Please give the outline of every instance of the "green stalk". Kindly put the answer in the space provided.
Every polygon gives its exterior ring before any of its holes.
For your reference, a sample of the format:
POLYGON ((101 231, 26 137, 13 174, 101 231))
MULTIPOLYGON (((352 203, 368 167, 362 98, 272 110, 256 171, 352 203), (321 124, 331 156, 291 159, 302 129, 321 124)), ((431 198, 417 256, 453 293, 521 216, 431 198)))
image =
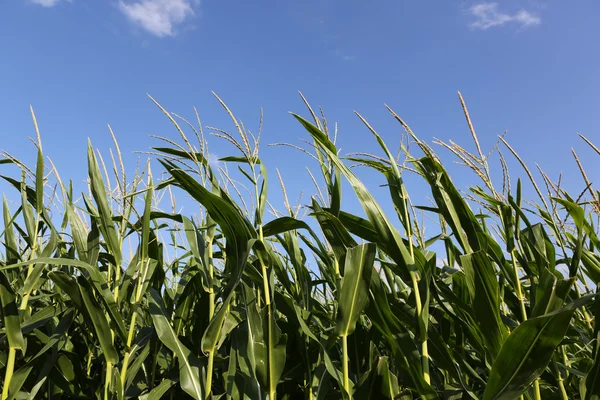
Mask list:
MULTIPOLYGON (((128 368, 131 355, 131 351, 129 350, 125 354, 122 366, 121 375, 121 383, 123 390, 125 390, 125 386, 127 370, 128 368)), ((137 316, 137 310, 134 310, 131 320, 128 335, 127 344, 127 348, 130 349, 133 339, 135 328, 137 316)))
MULTIPOLYGON (((114 290, 114 300, 117 301, 119 293, 119 283, 121 278, 120 277, 121 267, 116 265, 115 267, 115 271, 114 290)), ((122 248, 122 244, 121 242, 121 246, 122 248)))
POLYGON ((135 327, 137 318, 137 307, 141 301, 142 293, 141 294, 143 283, 147 279, 148 263, 147 256, 142 248, 142 272, 140 276, 142 278, 136 283, 135 301, 133 305, 134 309, 129 328, 127 344, 127 351, 125 355, 121 372, 121 381, 124 389, 127 371, 129 362, 131 355, 131 351, 130 349, 132 344, 135 331, 135 327))
MULTIPOLYGON (((511 252, 511 256, 512 260, 513 268, 515 274, 516 290, 518 299, 519 299, 522 316, 523 321, 527 321, 527 314, 525 306, 524 298, 518 273, 518 267, 516 261, 516 251, 514 248, 511 252)), ((539 382, 539 378, 536 378, 533 384, 534 390, 534 400, 541 400, 541 396, 539 382)))
POLYGON ((210 351, 208 357, 207 373, 206 384, 206 394, 205 398, 209 400, 212 396, 212 377, 213 373, 214 357, 214 351, 210 351))
POLYGON ((92 351, 90 350, 88 354, 87 369, 86 368, 87 374, 89 377, 91 372, 92 358, 92 351))
MULTIPOLYGON (((429 363, 428 344, 427 336, 423 334, 421 336, 421 357, 422 361, 423 377, 426 383, 431 384, 429 363)), ((405 231, 408 239, 411 258, 414 260, 414 246, 412 240, 412 229, 408 212, 408 200, 405 199, 404 219, 405 231)), ((418 280, 415 273, 411 273, 413 288, 415 296, 417 319, 421 320, 423 311, 421 301, 420 291, 418 285, 418 280)), ((424 323, 425 329, 427 329, 427 323, 424 323)))
POLYGON ((539 382, 539 378, 534 381, 534 399, 537 400, 541 400, 541 395, 539 382))
POLYGON ((348 355, 347 334, 341 337, 342 341, 343 359, 343 382, 344 388, 346 392, 349 396, 349 398, 353 398, 350 392, 349 379, 349 359, 348 355))
POLYGON ((209 320, 213 318, 214 314, 215 304, 215 295, 214 288, 212 284, 213 279, 214 275, 214 268, 212 262, 213 251, 212 246, 212 240, 207 242, 208 260, 209 266, 209 276, 210 280, 209 285, 209 320))
MULTIPOLYGON (((421 340, 421 352, 423 375, 424 379, 429 385, 431 381, 430 376, 429 362, 428 347, 428 343, 426 338, 421 340)), ((420 320, 423 311, 422 308, 419 288, 418 287, 418 282, 416 278, 415 274, 411 274, 412 276, 413 289, 415 294, 416 310, 417 316, 420 320)))
MULTIPOLYGON (((37 235, 33 239, 33 243, 29 257, 29 261, 30 261, 36 258, 38 244, 37 235)), ((23 297, 20 307, 20 310, 27 310, 28 302, 30 297, 30 293, 26 293, 23 297)), ((39 227, 39 223, 40 215, 38 212, 35 219, 35 226, 36 234, 39 227)), ((34 268, 34 264, 30 264, 28 268, 26 279, 30 276, 34 268)))
MULTIPOLYGON (((566 353, 565 346, 561 346, 561 352, 563 360, 563 364, 568 367, 569 367, 569 363, 570 364, 566 353)), ((565 377, 568 377, 569 375, 568 370, 565 370, 565 377)))
POLYGON ((111 362, 107 363, 105 380, 104 393, 104 400, 109 400, 110 398, 110 385, 111 387, 112 370, 113 366, 111 362))
MULTIPOLYGON (((584 319, 589 329, 592 330, 594 329, 591 322, 593 321, 593 319, 589 314, 586 306, 582 306, 584 307, 581 307, 581 311, 584 317, 584 319)), ((577 284, 573 285, 576 292, 578 299, 579 297, 580 299, 581 295, 579 288, 577 284)))
MULTIPOLYGON (((257 254, 260 261, 263 278, 263 287, 265 299, 265 305, 267 308, 267 313, 268 319, 267 323, 268 327, 268 337, 267 341, 268 357, 269 367, 268 365, 269 375, 269 400, 276 400, 276 390, 277 382, 273 382, 271 359, 273 342, 271 344, 271 339, 273 336, 273 331, 274 329, 271 316, 273 312, 271 304, 271 298, 268 274, 268 269, 260 254, 257 254)), ((253 174, 255 178, 254 181, 255 193, 257 212, 257 220, 259 235, 259 240, 264 244, 264 236, 263 231, 262 216, 259 211, 261 206, 260 199, 260 195, 258 185, 258 177, 254 169, 254 165, 252 165, 253 174)))
POLYGON ((568 400, 568 396, 564 385, 564 380, 561 374, 557 363, 553 358, 552 363, 552 367, 557 377, 557 380, 561 395, 561 399, 564 400, 568 400))
POLYGON ((6 368, 5 377, 3 388, 2 396, 1 400, 7 400, 9 393, 9 389, 10 383, 12 379, 13 374, 16 355, 16 348, 10 346, 6 368))
MULTIPOLYGON (((143 286, 147 279, 149 259, 148 252, 148 246, 150 227, 150 217, 152 196, 153 192, 152 177, 148 176, 148 185, 149 189, 145 198, 145 205, 143 217, 144 222, 142 226, 142 234, 140 250, 141 273, 140 278, 136 283, 135 294, 133 308, 133 313, 130 322, 127 343, 127 350, 124 358, 120 377, 123 391, 125 391, 125 385, 128 367, 131 356, 131 348, 135 331, 138 312, 138 307, 142 298, 142 292, 143 286)), ((115 266, 116 270, 115 274, 116 278, 115 300, 117 300, 118 294, 118 282, 120 278, 120 266, 115 266)))
MULTIPOLYGON (((307 376, 306 381, 308 388, 308 400, 312 400, 313 399, 312 380, 310 365, 308 365, 307 368, 307 376)), ((305 342, 305 349, 304 347, 305 352, 305 356, 308 362, 309 359, 308 354, 308 346, 309 342, 307 339, 305 342)), ((311 363, 306 363, 309 364, 311 363)))
MULTIPOLYGON (((215 294, 213 285, 212 285, 214 273, 212 261, 212 256, 213 252, 212 245, 212 240, 209 240, 207 244, 209 269, 209 280, 210 278, 209 287, 209 321, 213 319, 215 308, 215 294)), ((212 395, 212 381, 213 375, 214 355, 214 351, 210 351, 208 355, 208 361, 206 383, 206 399, 209 399, 212 395)))
MULTIPOLYGON (((272 345, 271 340, 273 333, 273 327, 271 315, 272 311, 270 294, 267 275, 267 269, 262 260, 261 261, 262 268, 263 274, 263 282, 265 289, 265 301, 268 313, 267 315, 268 319, 268 344, 269 370, 269 400, 276 400, 276 382, 275 385, 272 381, 272 377, 271 373, 272 369, 271 360, 272 345)), ((260 230, 261 241, 262 239, 262 226, 260 230)))
POLYGON ((521 312, 523 321, 527 320, 527 316, 524 299, 520 282, 518 271, 518 267, 516 263, 515 251, 514 248, 512 252, 511 252, 513 268, 515 276, 516 288, 517 295, 520 305, 521 312))

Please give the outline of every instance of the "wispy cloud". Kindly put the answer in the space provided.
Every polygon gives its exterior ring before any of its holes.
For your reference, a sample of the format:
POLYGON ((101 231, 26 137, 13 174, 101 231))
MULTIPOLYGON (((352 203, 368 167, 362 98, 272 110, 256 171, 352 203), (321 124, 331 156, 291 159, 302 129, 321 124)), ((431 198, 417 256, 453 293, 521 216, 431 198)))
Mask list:
POLYGON ((472 28, 486 30, 492 27, 499 26, 509 23, 515 23, 520 25, 523 27, 535 25, 539 25, 541 21, 540 17, 526 10, 522 9, 512 14, 506 13, 499 10, 498 3, 489 2, 487 3, 481 3, 471 6, 468 11, 475 19, 470 25, 472 28))
POLYGON ((217 167, 221 165, 220 156, 219 157, 216 153, 212 153, 212 152, 208 154, 208 161, 209 165, 213 167, 217 167))
POLYGON ((30 0, 31 3, 36 4, 41 6, 50 8, 58 4, 61 0, 30 0))
MULTIPOLYGON (((183 22, 189 17, 195 15, 195 8, 199 4, 199 0, 147 0, 127 1, 119 0, 119 8, 130 21, 156 36, 161 37, 174 36, 176 33, 175 27, 183 22)), ((40 0, 43 1, 53 1, 51 0, 40 0)))

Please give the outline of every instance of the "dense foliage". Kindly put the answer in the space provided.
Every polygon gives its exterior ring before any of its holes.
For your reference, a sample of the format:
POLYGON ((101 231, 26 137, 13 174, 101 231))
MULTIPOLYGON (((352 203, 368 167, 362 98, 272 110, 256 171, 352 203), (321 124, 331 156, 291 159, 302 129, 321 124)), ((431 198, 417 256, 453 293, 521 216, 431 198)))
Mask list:
POLYGON ((467 111, 461 100, 477 151, 474 155, 455 143, 439 143, 459 158, 480 182, 462 193, 455 185, 433 149, 417 137, 397 114, 389 110, 406 134, 396 158, 369 124, 359 115, 380 146, 383 156, 356 153, 342 160, 324 117, 318 117, 307 103, 310 120, 294 115, 310 136, 310 153, 320 166, 322 186, 307 206, 308 216, 300 218, 300 207, 292 207, 285 196, 286 212, 268 218, 267 173, 258 153, 260 134, 250 134, 218 97, 238 132, 211 129, 214 136, 232 143, 240 152, 214 165, 210 160, 203 129, 161 108, 179 132, 182 142, 152 149, 165 179, 153 179, 149 163, 128 180, 117 142, 109 168, 89 144, 89 193, 78 196, 43 154, 39 131, 37 135, 38 162, 33 170, 7 154, 2 163, 20 166, 22 177, 1 176, 21 199, 13 207, 4 199, 0 270, 0 354, 2 399, 50 398, 153 399, 163 398, 302 399, 354 398, 359 399, 411 398, 496 399, 591 399, 600 396, 598 336, 600 304, 594 292, 600 276, 600 241, 597 235, 599 200, 578 160, 587 187, 581 195, 571 196, 541 172, 545 194, 504 138, 488 157, 482 152, 467 111), (511 183, 507 168, 503 168, 501 190, 494 185, 488 159, 493 155, 506 167, 501 150, 507 150, 525 167, 528 188, 539 197, 536 204, 523 200, 521 180, 511 183), (348 161, 381 172, 389 190, 389 198, 377 200, 355 173, 348 161), (432 204, 412 204, 402 174, 416 174, 429 189, 432 204), (190 195, 201 209, 196 216, 178 214, 174 195, 190 195), (343 181, 349 183, 364 210, 342 210, 343 181), (440 232, 426 237, 421 215, 440 232), (245 182, 249 196, 228 171, 235 171, 245 182), (396 215, 385 215, 382 204, 393 204, 396 215), (165 199, 171 199, 172 209, 164 210, 165 199), (182 129, 194 133, 194 145, 182 129))

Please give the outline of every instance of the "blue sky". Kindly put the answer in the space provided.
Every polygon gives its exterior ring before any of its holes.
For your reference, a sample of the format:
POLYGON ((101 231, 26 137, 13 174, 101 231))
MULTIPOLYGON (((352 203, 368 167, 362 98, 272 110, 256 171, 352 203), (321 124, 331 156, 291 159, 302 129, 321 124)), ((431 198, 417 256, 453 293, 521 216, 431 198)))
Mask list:
MULTIPOLYGON (((599 163, 593 153, 575 134, 581 133, 600 145, 600 55, 598 51, 600 3, 590 0, 576 2, 515 0, 497 1, 334 1, 146 0, 96 1, 74 0, 8 0, 0 4, 0 125, 1 149, 33 163, 34 149, 26 137, 34 135, 28 107, 32 103, 37 115, 46 154, 52 158, 63 177, 82 183, 86 176, 86 142, 88 137, 104 152, 112 145, 106 124, 110 122, 133 169, 137 155, 131 154, 158 144, 149 134, 178 138, 176 132, 146 96, 148 92, 171 111, 193 119, 192 105, 198 108, 204 124, 234 130, 210 91, 218 93, 250 129, 256 129, 261 106, 265 113, 263 144, 285 141, 300 144, 299 139, 308 137, 287 112, 306 113, 297 91, 301 90, 313 105, 323 107, 331 122, 338 121, 341 152, 378 151, 374 140, 353 114, 354 109, 366 117, 394 149, 402 131, 385 110, 384 102, 402 116, 422 139, 453 140, 473 148, 455 91, 460 90, 465 97, 484 151, 491 149, 500 134, 508 129, 507 138, 533 169, 536 161, 554 178, 564 171, 566 185, 575 192, 584 188, 569 150, 574 146, 590 172, 599 163)), ((275 183, 274 167, 278 167, 287 181, 291 199, 310 183, 304 169, 311 161, 293 150, 262 146, 261 154, 275 183)), ((213 138, 210 147, 219 157, 234 153, 232 147, 213 138)), ((465 170, 454 169, 457 182, 466 184, 465 170)), ((271 188, 277 201, 277 186, 271 188)))

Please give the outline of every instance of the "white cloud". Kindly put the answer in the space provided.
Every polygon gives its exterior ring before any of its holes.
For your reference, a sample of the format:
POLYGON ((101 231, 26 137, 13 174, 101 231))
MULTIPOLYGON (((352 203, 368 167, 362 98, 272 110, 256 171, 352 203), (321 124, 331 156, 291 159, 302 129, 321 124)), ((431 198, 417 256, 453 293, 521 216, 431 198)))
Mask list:
MULTIPOLYGON (((119 0, 119 8, 126 16, 131 21, 151 33, 159 37, 174 36, 176 33, 175 26, 181 23, 187 18, 196 14, 194 9, 200 0, 139 0, 132 2, 119 0)), ((51 0, 41 0, 44 1, 53 1, 51 0)))
POLYGON ((56 5, 61 1, 59 0, 30 0, 31 3, 39 5, 45 7, 52 7, 56 5))
POLYGON ((471 27, 484 30, 488 29, 495 26, 500 26, 509 23, 517 23, 524 27, 534 25, 539 25, 541 21, 540 17, 533 14, 523 9, 513 14, 504 13, 498 10, 498 3, 482 3, 474 5, 468 10, 471 15, 475 17, 475 21, 471 23, 471 27))
POLYGON ((208 158, 209 165, 213 167, 217 167, 222 163, 220 160, 220 156, 214 153, 209 153, 207 158, 208 158))

